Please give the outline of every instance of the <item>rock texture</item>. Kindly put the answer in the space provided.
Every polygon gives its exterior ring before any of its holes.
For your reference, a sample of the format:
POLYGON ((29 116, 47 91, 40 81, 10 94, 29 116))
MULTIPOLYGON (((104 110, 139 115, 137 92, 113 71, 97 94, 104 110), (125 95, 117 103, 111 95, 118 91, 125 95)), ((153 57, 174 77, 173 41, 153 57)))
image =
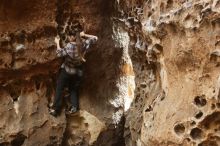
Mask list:
POLYGON ((168 0, 162 1, 151 0, 147 1, 119 1, 119 18, 116 20, 124 24, 128 29, 130 39, 129 50, 134 69, 136 86, 135 93, 135 98, 126 116, 125 133, 124 133, 126 145, 151 146, 157 145, 160 146, 192 145, 207 146, 215 146, 220 145, 219 136, 219 91, 219 78, 220 74, 219 57, 220 45, 219 47, 220 23, 220 1, 216 0, 212 1, 207 0, 186 1, 168 0))
MULTIPOLYGON (((34 145, 51 146, 57 145, 70 146, 76 145, 81 146, 93 145, 102 146, 193 146, 220 146, 220 100, 220 0, 110 0, 106 1, 100 0, 60 0, 54 1, 38 0, 0 0, 0 115, 0 146, 30 146, 34 145), (64 102, 62 115, 56 119, 48 114, 48 106, 52 103, 55 92, 56 79, 60 64, 62 60, 56 57, 55 53, 56 47, 53 41, 56 34, 61 37, 62 47, 66 44, 67 33, 77 27, 77 23, 84 24, 85 32, 99 36, 99 42, 91 48, 86 57, 85 73, 80 94, 80 111, 74 115, 65 115, 64 109, 68 106, 68 102, 64 102)), ((66 92, 63 101, 68 101, 66 92)))
MULTIPOLYGON (((130 99, 126 104, 128 109, 133 97, 134 77, 126 49, 128 49, 128 44, 121 41, 125 38, 111 35, 120 30, 113 30, 113 24, 110 18, 113 12, 114 6, 114 1, 105 2, 101 0, 89 1, 91 0, 79 1, 72 0, 52 1, 23 0, 19 1, 13 0, 12 1, 2 0, 0 3, 0 34, 1 38, 0 43, 0 101, 1 99, 0 114, 1 118, 0 125, 0 145, 8 145, 17 146, 24 145, 28 146, 37 145, 63 145, 67 146, 80 145, 124 145, 123 136, 124 120, 123 116, 124 112, 124 98, 130 99), (67 33, 76 28, 77 23, 84 24, 85 32, 96 35, 100 38, 97 45, 94 45, 86 57, 87 61, 85 65, 85 74, 80 97, 80 111, 76 115, 68 116, 64 115, 64 109, 68 107, 68 102, 64 102, 63 112, 61 116, 57 118, 50 116, 48 112, 48 108, 52 102, 55 92, 56 79, 60 64, 62 60, 56 57, 55 53, 56 47, 53 40, 56 35, 60 35, 62 45, 66 44, 67 33)), ((68 101, 67 94, 64 94, 64 101, 68 101)), ((128 33, 124 34, 128 37, 128 33)))
POLYGON ((0 85, 0 96, 1 104, 0 109, 1 113, 0 132, 0 141, 1 145, 56 145, 61 144, 66 125, 66 121, 64 115, 57 119, 52 118, 48 113, 48 103, 54 91, 54 73, 58 66, 58 62, 55 57, 55 47, 53 43, 54 36, 56 35, 56 24, 55 20, 56 16, 56 2, 38 1, 33 0, 29 1, 21 0, 23 1, 8 1, 4 0, 0 2, 1 7, 0 10, 0 34, 1 38, 0 43, 0 73, 0 85))

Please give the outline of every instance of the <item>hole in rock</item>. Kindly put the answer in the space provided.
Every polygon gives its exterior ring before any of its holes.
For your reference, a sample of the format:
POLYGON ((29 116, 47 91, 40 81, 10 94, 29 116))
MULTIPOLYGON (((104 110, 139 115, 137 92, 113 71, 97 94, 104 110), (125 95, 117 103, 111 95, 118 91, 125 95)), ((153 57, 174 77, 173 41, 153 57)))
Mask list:
POLYGON ((214 129, 215 132, 218 132, 220 130, 218 129, 214 129))
POLYGON ((6 142, 2 142, 1 144, 0 142, 0 146, 10 146, 10 143, 6 142))
POLYGON ((146 110, 145 111, 145 112, 149 112, 153 110, 152 106, 148 106, 146 110))
POLYGON ((20 134, 16 135, 16 136, 11 142, 11 146, 21 146, 24 142, 27 137, 26 136, 22 134, 20 134))
POLYGON ((220 125, 220 112, 216 112, 212 113, 212 114, 205 117, 203 121, 201 121, 200 125, 207 129, 214 128, 215 127, 219 127, 220 125))
POLYGON ((0 41, 0 45, 1 47, 8 46, 9 45, 9 41, 5 40, 4 41, 0 41))
POLYGON ((9 68, 9 65, 8 64, 4 64, 5 69, 6 68, 9 68))
POLYGON ((33 60, 32 59, 28 59, 27 63, 30 64, 34 63, 33 62, 33 60))
POLYGON ((141 89, 142 88, 146 88, 147 86, 145 82, 144 82, 140 84, 141 89))
POLYGON ((186 139, 189 143, 191 140, 190 138, 186 138, 186 139))
POLYGON ((167 8, 171 8, 173 5, 173 0, 168 0, 167 3, 167 8))
POLYGON ((213 90, 213 93, 215 93, 215 90, 213 90))
POLYGON ((40 88, 40 81, 36 80, 35 81, 35 86, 38 91, 40 88))
POLYGON ((18 101, 18 99, 20 95, 21 91, 19 90, 17 90, 13 89, 15 90, 10 90, 9 93, 14 102, 18 101))
POLYGON ((163 53, 163 47, 161 45, 157 44, 155 44, 153 48, 155 48, 153 49, 159 53, 163 53))
POLYGON ((219 146, 216 141, 213 141, 208 140, 204 141, 201 143, 197 145, 199 146, 219 146))
POLYGON ((152 14, 150 11, 148 14, 148 16, 149 18, 152 14))
POLYGON ((191 138, 196 139, 194 140, 201 139, 203 134, 203 133, 201 129, 197 128, 193 128, 190 133, 191 138))
POLYGON ((184 133, 185 131, 185 126, 181 123, 179 124, 178 124, 174 126, 174 130, 177 135, 180 135, 184 133))
POLYGON ((214 104, 213 105, 212 103, 211 108, 213 111, 216 107, 216 105, 214 104))
POLYGON ((220 103, 216 103, 217 108, 220 108, 220 103))
POLYGON ((196 122, 195 121, 191 121, 190 124, 192 126, 196 125, 196 122))
POLYGON ((198 107, 202 107, 206 105, 207 103, 206 98, 205 100, 204 96, 196 96, 194 99, 194 104, 198 106, 198 107))
POLYGON ((199 111, 200 112, 196 113, 195 118, 197 119, 199 119, 203 116, 203 112, 199 111))

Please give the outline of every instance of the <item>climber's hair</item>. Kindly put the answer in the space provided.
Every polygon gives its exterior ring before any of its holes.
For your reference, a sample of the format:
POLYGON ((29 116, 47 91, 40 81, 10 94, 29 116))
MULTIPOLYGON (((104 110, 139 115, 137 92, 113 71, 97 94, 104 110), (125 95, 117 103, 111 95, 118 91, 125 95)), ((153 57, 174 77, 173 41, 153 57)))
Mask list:
POLYGON ((71 26, 70 26, 69 30, 69 34, 67 35, 74 35, 75 36, 77 32, 82 32, 84 29, 84 25, 82 24, 78 21, 70 23, 73 25, 71 26))
POLYGON ((68 34, 70 36, 76 36, 76 32, 74 31, 69 31, 68 34))

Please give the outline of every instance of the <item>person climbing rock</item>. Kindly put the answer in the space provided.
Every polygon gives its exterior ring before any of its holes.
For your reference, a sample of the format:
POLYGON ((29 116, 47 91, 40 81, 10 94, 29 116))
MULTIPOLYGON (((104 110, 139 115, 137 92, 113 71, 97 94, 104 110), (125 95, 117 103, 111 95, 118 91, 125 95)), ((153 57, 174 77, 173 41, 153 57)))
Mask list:
POLYGON ((82 30, 82 32, 75 30, 68 33, 68 39, 69 43, 63 48, 61 48, 59 43, 60 41, 61 40, 57 37, 55 38, 55 42, 57 46, 57 50, 56 52, 58 57, 64 57, 64 61, 62 65, 61 66, 57 81, 56 91, 54 100, 52 108, 50 108, 50 114, 54 116, 58 116, 59 115, 61 111, 62 99, 62 93, 65 87, 69 87, 68 88, 70 95, 71 106, 69 110, 69 113, 74 113, 78 111, 79 110, 78 99, 79 86, 80 86, 81 79, 83 75, 83 69, 82 71, 83 64, 86 60, 84 58, 85 54, 92 44, 95 44, 98 39, 98 37, 93 35, 85 34, 82 30))

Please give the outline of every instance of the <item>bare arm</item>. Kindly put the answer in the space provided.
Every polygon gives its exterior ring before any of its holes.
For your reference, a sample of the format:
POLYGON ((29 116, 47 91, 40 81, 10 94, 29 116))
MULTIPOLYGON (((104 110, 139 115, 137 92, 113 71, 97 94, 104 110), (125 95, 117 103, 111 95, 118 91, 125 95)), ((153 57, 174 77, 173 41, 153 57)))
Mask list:
POLYGON ((56 52, 58 57, 61 57, 67 55, 66 50, 65 52, 65 48, 61 48, 60 45, 59 40, 60 42, 60 38, 56 37, 55 38, 54 42, 56 43, 57 47, 57 48, 56 52))
POLYGON ((62 49, 60 47, 59 40, 60 42, 60 38, 56 37, 55 38, 54 42, 56 43, 57 47, 57 49, 62 49))
POLYGON ((98 37, 93 35, 85 34, 83 30, 80 34, 81 37, 90 38, 92 38, 96 40, 97 42, 98 38, 98 37))

